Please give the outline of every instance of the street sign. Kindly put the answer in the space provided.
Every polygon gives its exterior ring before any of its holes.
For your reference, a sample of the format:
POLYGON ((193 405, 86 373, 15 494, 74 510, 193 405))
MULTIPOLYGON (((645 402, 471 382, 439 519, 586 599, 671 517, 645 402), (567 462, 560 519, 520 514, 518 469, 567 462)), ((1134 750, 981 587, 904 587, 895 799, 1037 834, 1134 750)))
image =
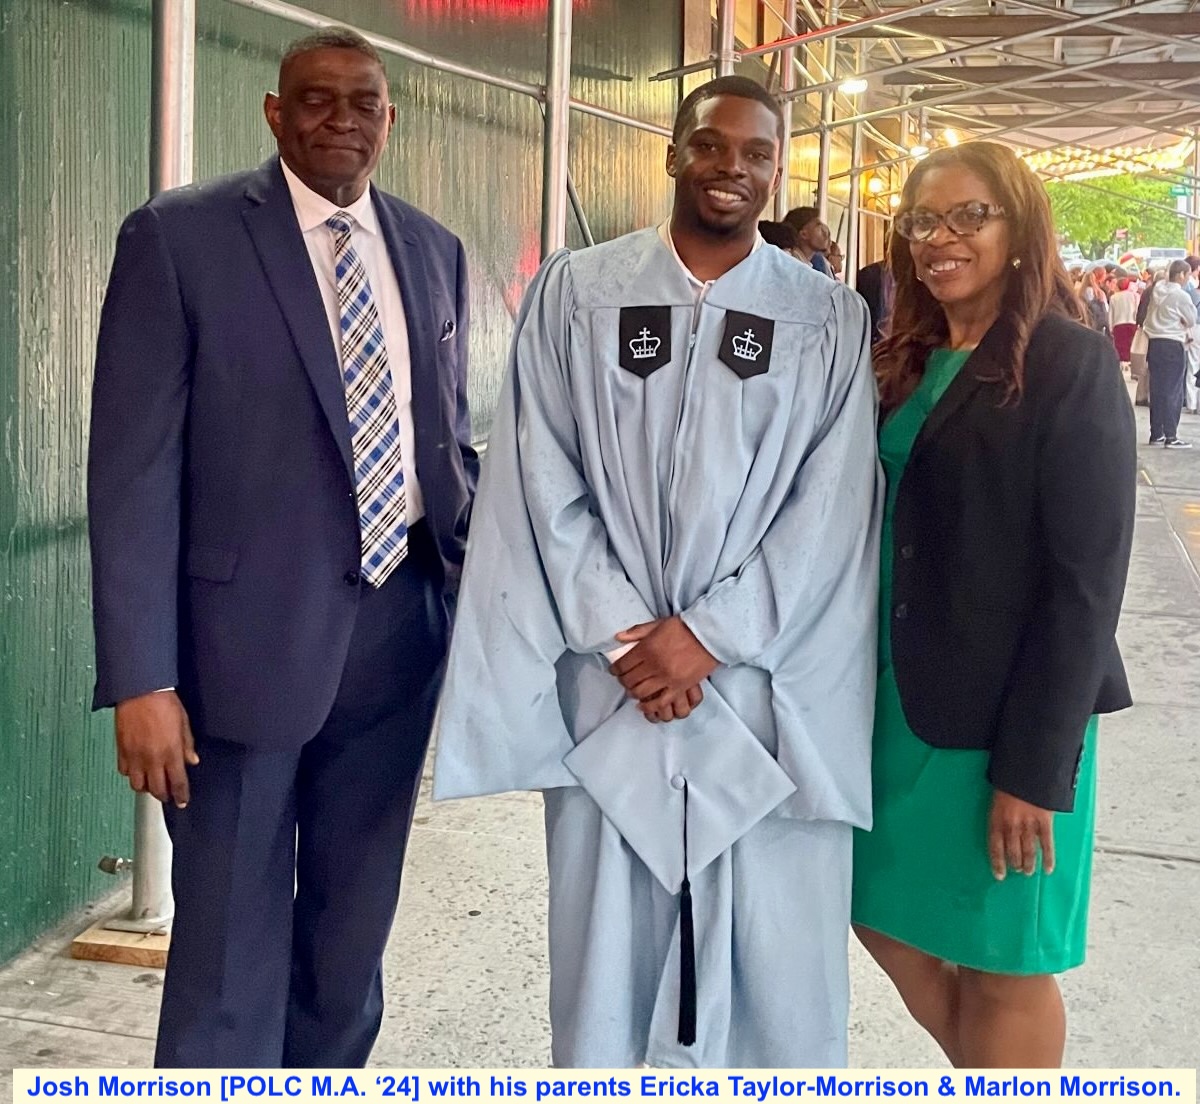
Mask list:
POLYGON ((1179 184, 1172 184, 1169 190, 1169 194, 1174 197, 1185 197, 1190 195, 1192 190, 1187 186, 1179 184))

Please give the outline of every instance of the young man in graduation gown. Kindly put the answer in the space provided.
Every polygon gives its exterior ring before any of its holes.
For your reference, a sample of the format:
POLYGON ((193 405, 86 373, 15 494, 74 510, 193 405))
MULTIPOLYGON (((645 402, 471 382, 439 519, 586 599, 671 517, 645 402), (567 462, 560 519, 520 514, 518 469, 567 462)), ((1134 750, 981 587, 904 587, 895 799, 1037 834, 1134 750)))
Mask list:
POLYGON ((859 296, 761 241, 755 224, 779 180, 782 123, 775 99, 748 79, 722 78, 694 91, 681 105, 666 163, 677 189, 669 223, 545 262, 523 304, 477 506, 440 725, 435 796, 454 797, 523 789, 544 791, 548 842, 553 1060, 560 1066, 765 1067, 845 1064, 851 829, 870 818, 869 753, 875 671, 879 483, 867 313, 859 296))

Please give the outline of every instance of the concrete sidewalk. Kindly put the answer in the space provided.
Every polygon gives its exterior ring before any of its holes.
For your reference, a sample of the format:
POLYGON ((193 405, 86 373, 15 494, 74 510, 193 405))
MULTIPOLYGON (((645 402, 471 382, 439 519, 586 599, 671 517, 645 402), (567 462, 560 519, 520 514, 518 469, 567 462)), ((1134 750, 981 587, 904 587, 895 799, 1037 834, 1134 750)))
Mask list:
MULTIPOLYGON (((1089 961, 1064 979, 1069 1019, 1068 1065, 1196 1067, 1200 1062, 1200 748, 1200 451, 1168 452, 1141 444, 1137 534, 1120 636, 1138 705, 1102 723, 1098 817, 1089 961)), ((544 1066, 549 1054, 545 936, 545 870, 540 798, 514 795, 478 801, 420 805, 416 819, 402 901, 387 960, 388 1007, 373 1063, 390 1067, 544 1066)), ((72 961, 63 948, 84 923, 73 923, 0 970, 0 1091, 6 1095, 12 1066, 149 1066, 162 976, 158 972, 72 961)), ((879 972, 856 946, 852 948, 851 1061, 856 1066, 942 1066, 940 1053, 911 1022, 879 972)), ((1200 418, 1185 416, 1180 433, 1200 443, 1200 418)), ((1148 438, 1145 410, 1138 410, 1140 441, 1148 438)))

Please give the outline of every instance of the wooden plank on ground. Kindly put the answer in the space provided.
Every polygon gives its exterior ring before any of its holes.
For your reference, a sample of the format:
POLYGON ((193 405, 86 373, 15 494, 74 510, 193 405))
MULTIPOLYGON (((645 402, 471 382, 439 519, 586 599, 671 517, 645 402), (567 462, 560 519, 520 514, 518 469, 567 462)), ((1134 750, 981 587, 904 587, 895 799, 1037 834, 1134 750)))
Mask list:
POLYGON ((169 932, 139 933, 107 929, 102 922, 89 928, 74 939, 71 945, 71 956, 77 959, 118 963, 142 967, 165 968, 170 941, 169 932))

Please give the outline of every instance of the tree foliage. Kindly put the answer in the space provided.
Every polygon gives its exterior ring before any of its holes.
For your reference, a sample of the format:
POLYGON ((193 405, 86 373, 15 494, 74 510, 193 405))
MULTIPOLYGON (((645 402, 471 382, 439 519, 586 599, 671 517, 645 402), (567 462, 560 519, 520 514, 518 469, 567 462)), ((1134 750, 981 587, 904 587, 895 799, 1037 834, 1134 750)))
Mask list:
POLYGON ((1143 246, 1181 247, 1186 245, 1187 225, 1182 216, 1137 202, 1143 201, 1174 208, 1177 200, 1170 195, 1170 182, 1139 175, 1122 175, 1096 178, 1084 182, 1060 181, 1048 183, 1046 189, 1052 204, 1057 231, 1063 239, 1076 245, 1089 258, 1100 258, 1115 242, 1125 249, 1143 246), (1129 235, 1118 242, 1116 235, 1117 230, 1127 230, 1129 235))

